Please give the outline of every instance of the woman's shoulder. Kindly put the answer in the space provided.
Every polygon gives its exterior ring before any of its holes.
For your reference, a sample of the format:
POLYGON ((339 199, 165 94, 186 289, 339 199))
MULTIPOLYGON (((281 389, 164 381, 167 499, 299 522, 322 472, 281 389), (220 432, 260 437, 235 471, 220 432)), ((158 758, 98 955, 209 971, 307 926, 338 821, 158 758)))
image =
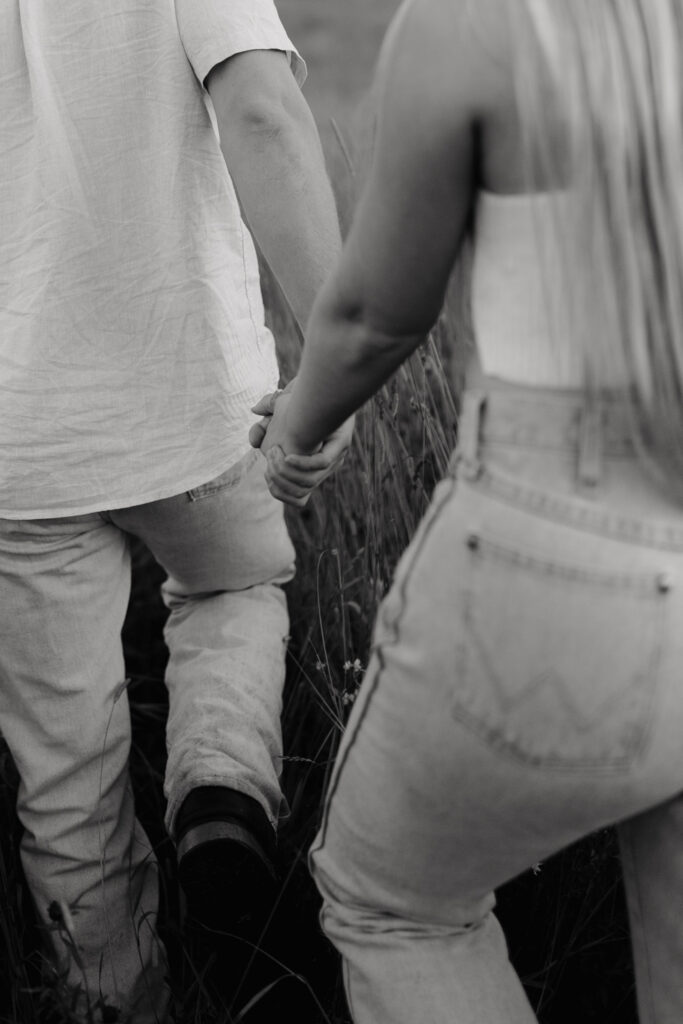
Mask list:
POLYGON ((549 117, 545 129, 552 125, 553 136, 544 142, 553 151, 564 151, 566 128, 556 74, 561 62, 554 60, 548 44, 554 33, 553 0, 405 0, 390 33, 385 56, 395 71, 388 87, 393 94, 402 94, 407 103, 410 95, 418 91, 422 97, 421 109, 433 120, 435 129, 458 136, 469 123, 478 126, 478 172, 482 186, 501 191, 524 190, 527 178, 520 107, 521 85, 533 78, 535 97, 539 109, 556 111, 556 116, 549 117))
POLYGON ((379 76, 388 64, 392 63, 411 68, 417 73, 429 71, 429 76, 446 95, 452 95, 459 106, 470 104, 475 112, 503 100, 509 101, 513 84, 513 19, 518 8, 520 18, 527 0, 404 0, 388 32, 379 64, 379 76))

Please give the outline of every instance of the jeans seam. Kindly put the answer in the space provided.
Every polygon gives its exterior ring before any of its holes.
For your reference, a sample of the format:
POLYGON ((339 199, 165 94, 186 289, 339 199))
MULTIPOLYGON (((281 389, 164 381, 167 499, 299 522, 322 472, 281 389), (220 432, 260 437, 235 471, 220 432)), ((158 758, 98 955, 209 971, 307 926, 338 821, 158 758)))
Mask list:
POLYGON ((333 778, 325 803, 319 843, 311 850, 311 854, 320 852, 324 848, 329 821, 329 813, 332 801, 338 789, 342 774, 377 691, 381 678, 386 666, 383 653, 385 647, 390 644, 394 645, 398 642, 401 622, 407 606, 407 588, 418 560, 434 525, 438 519, 441 512, 450 499, 457 485, 455 480, 449 479, 450 487, 438 505, 432 508, 432 515, 425 527, 398 588, 399 596, 399 609, 391 626, 394 634, 391 640, 379 644, 373 649, 379 663, 378 669, 355 728, 333 778))
POLYGON ((523 509, 550 521, 570 526, 584 532, 604 536, 635 545, 670 551, 683 551, 683 528, 652 523, 632 517, 619 515, 603 508, 578 507, 570 497, 558 496, 546 493, 533 487, 517 483, 491 467, 483 466, 475 479, 466 481, 473 489, 482 491, 507 504, 523 509))
POLYGON ((577 562, 553 558, 522 550, 522 546, 507 542, 484 530, 474 531, 470 534, 476 543, 478 558, 486 557, 489 562, 513 566, 540 577, 556 578, 567 584, 603 592, 632 593, 640 598, 656 599, 659 575, 653 570, 649 572, 610 571, 577 562))
POLYGON ((352 1015, 352 1019, 356 1019, 356 1015, 353 1008, 353 1001, 351 991, 351 977, 350 964, 345 956, 342 960, 342 973, 348 1006, 349 1011, 352 1015))

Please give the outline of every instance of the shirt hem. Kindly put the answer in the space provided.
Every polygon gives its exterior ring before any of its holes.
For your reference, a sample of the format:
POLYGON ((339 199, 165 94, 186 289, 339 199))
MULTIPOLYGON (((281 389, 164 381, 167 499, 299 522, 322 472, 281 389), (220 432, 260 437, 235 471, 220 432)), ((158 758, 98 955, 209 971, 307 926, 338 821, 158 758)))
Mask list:
POLYGON ((237 463, 249 453, 252 447, 247 444, 244 450, 237 450, 234 457, 228 462, 223 461, 213 468, 203 471, 200 476, 181 477, 179 482, 157 487, 153 491, 91 500, 81 505, 67 508, 60 506, 52 508, 9 510, 0 508, 0 519, 12 521, 24 521, 46 519, 61 519, 131 508, 175 497, 208 483, 237 463))

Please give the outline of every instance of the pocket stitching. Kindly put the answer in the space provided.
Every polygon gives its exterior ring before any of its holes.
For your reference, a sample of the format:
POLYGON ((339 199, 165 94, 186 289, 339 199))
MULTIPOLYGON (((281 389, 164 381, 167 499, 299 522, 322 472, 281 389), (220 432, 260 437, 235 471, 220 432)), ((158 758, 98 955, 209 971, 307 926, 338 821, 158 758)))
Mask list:
MULTIPOLYGON (((646 598, 653 611, 651 649, 625 688, 605 697, 598 710, 600 716, 607 714, 610 706, 622 703, 637 686, 647 686, 634 721, 628 718, 619 728, 619 741, 626 750, 597 756, 542 753, 533 752, 523 734, 514 735, 510 716, 516 702, 490 663, 488 646, 482 643, 474 618, 475 588, 471 585, 464 589, 464 603, 459 613, 462 626, 462 639, 456 654, 456 677, 463 679, 451 705, 451 715, 487 744, 519 763, 566 771, 586 771, 619 772, 633 765, 643 753, 651 730, 654 700, 658 682, 663 643, 664 623, 664 596, 657 588, 657 574, 612 572, 554 562, 508 547, 477 534, 471 534, 467 541, 472 565, 501 562, 516 567, 523 572, 558 577, 567 584, 631 594, 638 604, 646 598), (471 675, 467 657, 473 652, 493 689, 493 702, 481 712, 466 706, 468 689, 465 681, 471 675)), ((539 671, 517 695, 518 699, 534 699, 532 695, 552 674, 552 670, 539 671)), ((572 688, 565 683, 552 695, 563 702, 576 719, 580 720, 579 700, 573 703, 565 697, 572 688)), ((583 729, 588 730, 591 718, 583 715, 583 729)), ((482 587, 482 579, 471 581, 482 587)), ((556 678, 562 683, 563 677, 560 671, 556 678)))

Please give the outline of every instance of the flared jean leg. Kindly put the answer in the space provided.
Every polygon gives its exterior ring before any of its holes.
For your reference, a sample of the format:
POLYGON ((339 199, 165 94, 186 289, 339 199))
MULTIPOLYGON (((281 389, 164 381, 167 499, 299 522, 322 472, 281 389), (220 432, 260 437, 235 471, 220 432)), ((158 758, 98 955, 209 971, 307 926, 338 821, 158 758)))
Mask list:
POLYGON ((458 877, 459 830, 468 824, 459 824, 458 775, 466 786, 466 773, 447 767, 443 742, 456 740, 446 718, 412 686, 391 696, 390 665, 374 656, 341 747, 322 828, 311 852, 311 870, 323 898, 321 926, 343 957, 345 990, 355 1024, 526 1024, 537 1021, 508 957, 505 939, 493 909, 495 900, 492 892, 458 877))
POLYGON ((506 943, 495 913, 489 912, 469 925, 429 924, 350 906, 344 902, 337 902, 328 891, 320 923, 344 958, 344 980, 349 1005, 355 1024, 406 1024, 417 1021, 435 1024, 535 1024, 536 1018, 508 958, 506 943))

